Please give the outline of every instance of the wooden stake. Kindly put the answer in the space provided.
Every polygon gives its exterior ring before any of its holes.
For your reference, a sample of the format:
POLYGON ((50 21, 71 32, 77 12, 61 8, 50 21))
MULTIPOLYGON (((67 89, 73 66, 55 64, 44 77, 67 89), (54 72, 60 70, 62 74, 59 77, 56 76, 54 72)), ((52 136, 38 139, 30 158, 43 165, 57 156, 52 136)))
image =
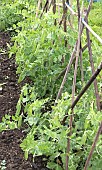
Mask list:
POLYGON ((82 22, 89 31, 96 37, 98 41, 102 44, 102 40, 99 36, 99 35, 96 34, 91 28, 85 21, 86 20, 82 19, 82 22))
MULTIPOLYGON (((71 65, 73 61, 76 50, 78 39, 76 42, 71 56, 67 66, 62 72, 60 75, 63 75, 61 74, 65 73, 64 77, 59 90, 55 101, 55 106, 58 99, 59 99, 62 93, 63 88, 66 81, 67 75, 70 69, 71 65)), ((91 0, 89 5, 88 8, 85 18, 85 20, 88 16, 91 8, 92 2, 92 0, 91 0)), ((81 35, 82 34, 84 27, 84 25, 82 25, 81 31, 81 35)))
MULTIPOLYGON (((90 79, 85 86, 81 91, 74 101, 71 106, 71 109, 73 109, 76 105, 80 99, 90 86, 94 81, 101 71, 102 69, 102 61, 99 66, 90 79)), ((68 116, 69 115, 65 115, 65 116, 61 122, 63 124, 64 124, 68 116)))
MULTIPOLYGON (((76 77, 77 73, 78 61, 80 51, 80 47, 81 33, 82 25, 81 21, 81 17, 79 16, 80 17, 79 20, 79 26, 78 41, 77 46, 76 57, 75 68, 74 72, 74 76, 72 90, 72 104, 74 101, 75 92, 76 82, 76 77)), ((72 134, 72 125, 73 119, 74 107, 72 110, 72 114, 70 116, 69 128, 70 130, 67 143, 67 149, 66 164, 66 170, 68 170, 69 160, 70 145, 70 138, 72 134)), ((82 7, 81 13, 80 11, 79 10, 81 16, 82 13, 83 7, 82 5, 82 7)))
POLYGON ((93 143, 88 157, 85 164, 84 170, 87 170, 88 166, 90 161, 95 148, 97 142, 100 134, 102 133, 102 122, 101 122, 97 133, 93 143))
MULTIPOLYGON (((89 31, 86 27, 87 42, 88 46, 89 58, 92 72, 93 75, 95 71, 94 64, 92 54, 92 50, 91 46, 90 37, 89 31)), ((100 110, 100 99, 98 89, 97 81, 95 78, 94 85, 95 92, 96 100, 97 110, 100 110)), ((88 23, 88 19, 86 19, 87 24, 88 23)))

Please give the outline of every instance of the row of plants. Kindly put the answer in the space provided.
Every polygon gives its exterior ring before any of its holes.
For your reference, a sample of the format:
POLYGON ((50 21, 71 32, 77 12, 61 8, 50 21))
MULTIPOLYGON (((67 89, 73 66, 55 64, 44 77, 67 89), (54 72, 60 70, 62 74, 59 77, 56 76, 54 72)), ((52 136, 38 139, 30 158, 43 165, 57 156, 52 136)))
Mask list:
MULTIPOLYGON (((22 125, 26 124, 27 128, 25 130, 27 134, 26 138, 22 142, 20 146, 24 152, 25 159, 28 159, 29 154, 33 154, 33 161, 36 156, 45 155, 47 160, 47 168, 54 170, 61 170, 65 169, 66 156, 67 136, 69 129, 69 121, 71 112, 70 108, 72 97, 72 85, 74 69, 73 65, 70 72, 68 75, 61 99, 59 99, 56 106, 54 105, 55 99, 62 81, 63 76, 59 79, 57 79, 59 75, 65 68, 69 60, 77 37, 77 25, 74 26, 76 30, 72 29, 71 27, 67 27, 67 32, 63 32, 63 26, 59 27, 59 25, 54 25, 55 20, 58 21, 60 17, 58 13, 54 14, 50 11, 44 14, 40 20, 41 10, 37 18, 36 16, 37 2, 29 1, 4 1, 0 8, 4 10, 6 15, 1 14, 1 20, 6 22, 1 30, 13 30, 15 31, 12 38, 13 45, 11 47, 8 43, 9 53, 9 58, 14 54, 17 66, 17 74, 19 74, 19 78, 18 83, 28 78, 30 79, 30 83, 26 83, 22 88, 19 100, 17 104, 15 116, 10 116, 9 113, 2 118, 2 122, 0 124, 0 131, 10 129, 21 128, 22 125), (63 126, 61 122, 66 112, 68 110, 68 118, 63 126), (9 17, 8 21, 4 20, 6 19, 5 15, 9 17), (67 46, 65 46, 65 37, 67 40, 67 46), (14 20, 10 19, 11 15, 14 20), (13 10, 9 11, 8 8, 13 10), (64 57, 64 63, 62 60, 64 57)), ((86 160, 99 125, 102 116, 101 111, 97 111, 95 101, 94 88, 93 85, 79 102, 75 108, 74 113, 73 132, 71 138, 71 148, 69 158, 69 170, 82 170, 86 160)), ((101 170, 102 158, 102 147, 101 140, 102 136, 101 135, 89 166, 89 170, 101 170)), ((91 75, 91 69, 87 49, 83 54, 84 80, 84 84, 87 82, 91 75)), ((100 63, 102 55, 101 54, 102 49, 96 41, 92 37, 93 56, 95 67, 100 63)), ((76 89, 76 96, 83 86, 81 82, 80 63, 78 66, 78 71, 76 89)), ((101 94, 101 78, 98 76, 98 86, 101 94)), ((85 35, 83 33, 83 45, 85 45, 86 39, 85 35)), ((90 19, 91 24, 96 21, 90 19)), ((99 8, 101 9, 102 5, 100 3, 99 8)), ((96 4, 93 9, 93 14, 95 9, 96 4)), ((100 27, 100 22, 96 25, 100 27)))

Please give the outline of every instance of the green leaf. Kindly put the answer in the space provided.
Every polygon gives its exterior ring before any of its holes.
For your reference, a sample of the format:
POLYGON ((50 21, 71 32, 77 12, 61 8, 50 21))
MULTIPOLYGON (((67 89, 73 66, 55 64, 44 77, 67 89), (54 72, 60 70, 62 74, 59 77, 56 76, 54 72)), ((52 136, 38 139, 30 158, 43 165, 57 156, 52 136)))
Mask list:
POLYGON ((18 116, 20 114, 21 108, 21 100, 19 98, 19 100, 16 107, 16 115, 18 116))
POLYGON ((22 124, 22 116, 21 114, 18 118, 18 128, 20 128, 22 124))
POLYGON ((86 131, 85 131, 82 137, 81 142, 82 145, 85 145, 87 137, 87 135, 86 131))
POLYGON ((59 170, 63 170, 60 165, 57 164, 53 162, 48 162, 47 165, 48 168, 53 169, 59 170))

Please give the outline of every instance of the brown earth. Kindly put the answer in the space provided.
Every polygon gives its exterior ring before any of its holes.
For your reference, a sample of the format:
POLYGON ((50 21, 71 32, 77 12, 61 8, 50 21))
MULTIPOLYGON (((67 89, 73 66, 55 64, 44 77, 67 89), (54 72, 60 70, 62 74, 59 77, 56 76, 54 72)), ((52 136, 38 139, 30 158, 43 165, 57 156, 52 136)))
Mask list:
MULTIPOLYGON (((15 60, 16 59, 12 58, 9 59, 7 52, 7 43, 11 42, 10 41, 10 37, 8 33, 0 33, 0 122, 2 121, 2 117, 6 114, 10 114, 11 115, 15 114, 17 101, 18 101, 21 87, 21 85, 18 85, 17 80, 15 60)), ((19 145, 26 134, 20 129, 14 129, 16 130, 11 130, 5 131, 0 133, 0 166, 2 163, 4 159, 5 161, 5 165, 7 170, 47 170, 46 166, 46 162, 42 161, 42 157, 40 157, 36 158, 34 164, 32 161, 32 157, 31 155, 27 161, 24 158, 24 154, 19 145)))

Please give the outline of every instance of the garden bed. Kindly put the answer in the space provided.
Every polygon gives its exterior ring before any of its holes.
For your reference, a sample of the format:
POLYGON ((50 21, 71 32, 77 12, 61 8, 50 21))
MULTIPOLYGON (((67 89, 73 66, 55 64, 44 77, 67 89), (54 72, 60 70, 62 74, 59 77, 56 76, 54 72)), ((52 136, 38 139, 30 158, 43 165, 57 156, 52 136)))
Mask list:
MULTIPOLYGON (((2 117, 6 114, 10 114, 11 115, 15 114, 16 110, 16 105, 19 98, 20 91, 21 87, 22 86, 17 83, 18 78, 16 74, 16 69, 15 60, 16 59, 12 58, 9 59, 7 52, 7 43, 11 42, 10 41, 10 37, 8 33, 0 33, 0 50, 1 48, 0 57, 0 122, 2 121, 2 117)), ((42 158, 40 157, 35 159, 35 163, 32 162, 32 157, 28 157, 30 158, 26 161, 24 158, 24 154, 20 147, 20 144, 22 140, 25 136, 26 134, 21 130, 23 129, 16 129, 14 130, 10 130, 0 133, 0 165, 3 164, 5 164, 1 166, 4 167, 8 170, 32 170, 46 170, 46 168, 43 168, 46 166, 46 162, 42 161, 42 158)))

